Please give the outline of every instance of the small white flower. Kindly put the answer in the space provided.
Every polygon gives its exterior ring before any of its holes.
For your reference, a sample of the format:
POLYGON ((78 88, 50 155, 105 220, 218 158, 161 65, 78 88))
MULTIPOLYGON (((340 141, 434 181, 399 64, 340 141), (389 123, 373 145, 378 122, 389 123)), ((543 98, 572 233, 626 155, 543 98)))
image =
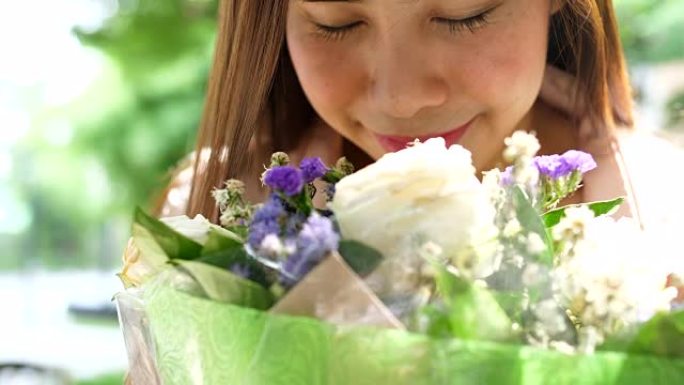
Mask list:
POLYGON ((429 261, 438 261, 443 253, 443 249, 439 245, 435 243, 430 241, 423 244, 420 249, 419 254, 424 258, 429 261))
POLYGON ((492 203, 497 204, 505 199, 505 190, 502 185, 501 178, 502 172, 496 168, 489 171, 483 172, 482 184, 484 188, 485 192, 489 197, 492 203))
MULTIPOLYGON (((669 270, 668 262, 658 254, 653 253, 653 243, 648 235, 640 230, 638 223, 628 219, 614 220, 606 215, 588 220, 582 219, 582 238, 575 242, 572 256, 562 261, 553 273, 561 303, 577 318, 581 326, 582 350, 588 351, 605 336, 613 332, 617 325, 629 325, 651 318, 656 312, 669 309, 673 294, 665 285, 669 270)), ((583 215, 571 216, 575 221, 583 215)))
POLYGON ((512 238, 519 234, 522 230, 522 227, 520 223, 517 219, 518 218, 513 218, 507 222, 502 232, 502 235, 506 238, 512 238))
POLYGON ((596 327, 590 326, 585 326, 580 329, 578 338, 579 340, 579 344, 577 350, 578 351, 584 354, 593 354, 595 351, 595 347, 600 344, 604 341, 604 337, 602 333, 596 327))
POLYGON ((540 149, 540 144, 535 135, 522 131, 515 131, 512 136, 505 139, 506 148, 503 153, 503 156, 506 161, 513 163, 517 163, 518 160, 524 158, 532 158, 540 149))
POLYGON ((555 300, 551 299, 546 299, 536 304, 533 308, 533 313, 537 319, 542 325, 544 330, 551 335, 555 335, 563 332, 567 330, 567 325, 565 320, 565 316, 555 300))
POLYGON ((540 265, 536 263, 530 263, 525 266, 523 271, 521 279, 523 284, 527 287, 535 286, 538 282, 539 283, 542 277, 543 271, 540 265))
POLYGON ((521 186, 536 186, 539 181, 539 171, 532 163, 528 158, 523 158, 525 159, 518 160, 514 169, 513 174, 514 183, 521 186))
POLYGON ((276 234, 267 234, 263 239, 259 247, 259 252, 263 255, 268 257, 275 258, 279 256, 284 254, 286 248, 284 244, 276 234))
POLYGON ((552 232, 554 240, 559 241, 566 241, 573 242, 583 237, 585 225, 594 219, 594 212, 584 205, 567 208, 565 211, 565 215, 555 227, 554 225, 552 232))
POLYGON ((527 237, 527 250, 530 254, 534 255, 538 255, 546 250, 546 244, 539 234, 535 233, 529 233, 527 237))

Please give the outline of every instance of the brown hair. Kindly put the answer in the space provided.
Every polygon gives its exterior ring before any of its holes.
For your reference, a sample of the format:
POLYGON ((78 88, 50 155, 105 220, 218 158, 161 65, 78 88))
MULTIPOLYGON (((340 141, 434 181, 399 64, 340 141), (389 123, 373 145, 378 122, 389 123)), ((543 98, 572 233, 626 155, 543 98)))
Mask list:
MULTIPOLYGON (((285 43, 285 23, 288 0, 221 0, 218 36, 205 107, 197 142, 194 175, 187 215, 200 213, 213 220, 219 215, 210 193, 213 188, 218 187, 229 177, 253 177, 266 159, 266 155, 274 150, 289 151, 299 142, 316 117, 300 86, 292 66, 285 43)), ((595 127, 632 126, 631 95, 612 0, 556 0, 567 2, 552 17, 549 38, 548 62, 576 76, 578 80, 576 95, 583 95, 592 103, 586 103, 584 114, 596 122, 595 127)))
MULTIPOLYGON (((607 127, 624 126, 629 127, 633 126, 632 107, 632 93, 628 78, 625 61, 612 0, 554 0, 564 2, 563 7, 552 17, 550 29, 548 59, 549 63, 572 74, 578 79, 576 95, 583 95, 584 99, 591 102, 585 104, 583 113, 591 119, 594 127, 607 127)), ((598 131, 588 134, 599 135, 598 131)))

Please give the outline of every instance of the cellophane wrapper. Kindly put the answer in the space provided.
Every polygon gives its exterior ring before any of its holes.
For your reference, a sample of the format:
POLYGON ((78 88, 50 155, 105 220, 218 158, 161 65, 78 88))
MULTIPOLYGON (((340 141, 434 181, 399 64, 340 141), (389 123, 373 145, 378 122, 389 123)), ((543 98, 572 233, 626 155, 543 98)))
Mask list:
POLYGON ((684 384, 684 360, 613 352, 600 352, 590 355, 570 355, 534 347, 452 339, 438 339, 396 328, 359 325, 349 321, 332 323, 309 317, 285 315, 206 299, 190 278, 177 273, 162 275, 139 289, 128 289, 115 296, 130 363, 128 383, 136 385, 199 385, 222 384, 267 385, 362 385, 366 384, 419 385, 455 384, 472 385, 540 385, 544 384, 575 385, 669 385, 684 384))

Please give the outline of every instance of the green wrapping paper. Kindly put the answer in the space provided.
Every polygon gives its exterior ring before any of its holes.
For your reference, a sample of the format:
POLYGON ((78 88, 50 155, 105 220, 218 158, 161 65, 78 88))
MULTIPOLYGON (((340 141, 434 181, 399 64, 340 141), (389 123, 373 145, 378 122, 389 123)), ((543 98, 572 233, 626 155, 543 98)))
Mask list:
POLYGON ((194 385, 229 384, 260 385, 355 385, 400 384, 527 385, 557 384, 562 385, 669 385, 684 384, 684 360, 603 352, 592 355, 568 355, 536 348, 474 341, 439 340, 405 331, 367 327, 340 327, 309 318, 278 315, 196 297, 166 286, 145 293, 143 298, 146 321, 153 347, 148 350, 156 357, 156 369, 164 384, 194 385))

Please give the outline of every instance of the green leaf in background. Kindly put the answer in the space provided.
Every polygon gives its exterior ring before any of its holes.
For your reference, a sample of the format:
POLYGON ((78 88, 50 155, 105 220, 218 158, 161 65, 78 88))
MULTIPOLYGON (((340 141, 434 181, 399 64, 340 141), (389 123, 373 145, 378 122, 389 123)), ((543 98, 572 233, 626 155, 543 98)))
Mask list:
POLYGON ((542 216, 546 227, 550 228, 558 224, 565 214, 565 210, 570 207, 586 206, 593 211, 595 216, 605 215, 609 215, 621 205, 624 201, 625 197, 621 197, 610 200, 599 201, 577 205, 571 205, 565 206, 549 211, 542 216))
POLYGON ((499 304, 490 290, 476 283, 470 282, 452 274, 441 267, 437 267, 438 271, 436 279, 438 291, 445 302, 449 318, 449 323, 451 330, 451 336, 455 338, 481 340, 499 342, 512 340, 513 335, 511 321, 499 304))
POLYGON ((208 299, 224 303, 229 303, 239 306, 248 307, 261 310, 266 310, 273 304, 274 299, 271 293, 261 286, 249 280, 240 277, 226 270, 198 261, 176 260, 173 262, 180 266, 191 275, 202 289, 208 299))
POLYGON ((377 250, 357 241, 348 240, 344 240, 340 242, 338 251, 345 261, 351 268, 355 272, 362 277, 366 276, 372 272, 379 265, 383 258, 382 254, 377 250))
POLYGON ((639 328, 639 330, 633 342, 629 345, 628 352, 630 353, 649 354, 664 357, 684 357, 684 310, 680 310, 672 313, 662 313, 658 314, 639 328))
POLYGON ((553 263, 553 243, 545 225, 540 216, 540 214, 534 207, 523 190, 517 185, 513 187, 512 195, 516 210, 516 216, 522 227, 528 231, 539 235, 544 242, 546 246, 545 250, 541 254, 537 256, 539 262, 550 267, 553 263))
POLYGON ((200 256, 202 249, 202 245, 183 235, 174 230, 159 220, 146 214, 143 210, 138 207, 135 211, 134 218, 134 223, 146 228, 161 248, 166 254, 169 259, 181 259, 190 260, 195 259, 200 256))

